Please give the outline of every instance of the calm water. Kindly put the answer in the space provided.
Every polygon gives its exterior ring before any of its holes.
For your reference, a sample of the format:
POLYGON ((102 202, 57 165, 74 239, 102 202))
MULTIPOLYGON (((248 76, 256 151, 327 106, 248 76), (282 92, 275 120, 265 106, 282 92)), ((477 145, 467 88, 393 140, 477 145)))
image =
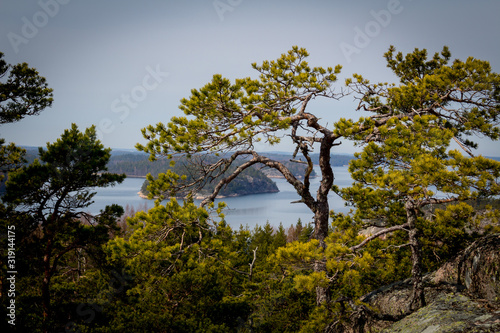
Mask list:
MULTIPOLYGON (((217 199, 216 203, 222 200, 228 205, 225 211, 226 220, 233 229, 245 224, 251 229, 257 224, 262 225, 269 221, 270 225, 277 226, 282 223, 285 228, 295 223, 300 218, 303 223, 312 222, 313 215, 305 205, 301 203, 290 204, 300 199, 292 186, 283 179, 273 179, 281 192, 251 195, 221 199, 217 199)), ((97 213, 107 205, 115 203, 124 206, 143 207, 145 203, 150 208, 154 206, 154 201, 140 198, 137 193, 140 189, 144 179, 140 178, 126 178, 123 183, 111 188, 99 188, 94 199, 95 203, 90 207, 91 213, 97 213)), ((351 180, 346 167, 334 167, 335 184, 341 187, 351 185, 351 180)), ((336 194, 330 193, 330 208, 336 211, 348 211, 343 202, 336 194)), ((311 182, 311 188, 314 196, 319 184, 320 178, 313 178, 311 182)))

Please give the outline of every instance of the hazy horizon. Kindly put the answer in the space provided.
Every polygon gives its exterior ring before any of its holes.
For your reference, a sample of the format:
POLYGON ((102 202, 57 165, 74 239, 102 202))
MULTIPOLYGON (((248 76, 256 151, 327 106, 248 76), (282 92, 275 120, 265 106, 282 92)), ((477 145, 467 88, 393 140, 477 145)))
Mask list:
MULTIPOLYGON (((189 97, 191 89, 201 87, 211 80, 213 74, 219 73, 230 79, 258 76, 250 63, 276 59, 295 45, 306 48, 310 54, 308 61, 311 66, 344 66, 335 89, 340 89, 344 79, 357 72, 373 82, 395 81, 395 77, 387 67, 383 55, 392 44, 401 52, 410 52, 415 48, 427 48, 430 55, 448 45, 453 58, 465 60, 469 56, 490 61, 493 71, 500 72, 500 45, 498 41, 500 1, 429 1, 395 0, 352 2, 318 0, 310 1, 207 1, 195 0, 187 2, 153 0, 146 2, 40 0, 36 1, 9 1, 0 3, 0 52, 5 53, 5 62, 12 64, 26 62, 46 78, 49 86, 54 89, 54 104, 39 115, 28 117, 19 122, 0 126, 0 137, 20 145, 37 145, 55 141, 73 122, 83 129, 95 124, 104 146, 131 149, 137 143, 145 143, 140 129, 160 122, 167 123, 171 117, 182 114, 178 108, 181 98, 189 97)), ((313 100, 309 109, 330 126, 341 117, 356 119, 364 113, 355 112, 356 104, 350 96, 340 101, 313 100)), ((477 154, 493 155, 500 150, 498 142, 482 140, 477 154)), ((293 143, 285 142, 278 147, 258 144, 256 150, 292 150, 293 143)), ((353 153, 358 149, 344 139, 343 144, 333 149, 334 153, 353 153)))

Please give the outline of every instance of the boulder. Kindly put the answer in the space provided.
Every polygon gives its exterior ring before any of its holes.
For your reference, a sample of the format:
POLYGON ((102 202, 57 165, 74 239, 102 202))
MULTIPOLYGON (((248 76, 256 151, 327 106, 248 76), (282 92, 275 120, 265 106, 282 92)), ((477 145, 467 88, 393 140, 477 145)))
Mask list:
POLYGON ((474 300, 460 293, 448 293, 440 296, 433 300, 430 304, 408 316, 381 332, 386 333, 444 333, 452 332, 456 333, 461 332, 500 332, 500 311, 496 311, 486 302, 478 300, 474 300))
MULTIPOLYGON (((421 333, 444 332, 500 332, 500 234, 486 235, 472 244, 454 260, 444 265, 437 271, 426 275, 423 280, 425 287, 427 306, 395 323, 385 322, 385 324, 377 323, 377 329, 365 328, 367 332, 376 332, 385 326, 392 325, 382 331, 387 333, 396 332, 416 332, 421 333)), ((409 279, 379 289, 365 296, 360 300, 366 303, 379 314, 397 317, 405 313, 412 288, 411 280, 409 279)))

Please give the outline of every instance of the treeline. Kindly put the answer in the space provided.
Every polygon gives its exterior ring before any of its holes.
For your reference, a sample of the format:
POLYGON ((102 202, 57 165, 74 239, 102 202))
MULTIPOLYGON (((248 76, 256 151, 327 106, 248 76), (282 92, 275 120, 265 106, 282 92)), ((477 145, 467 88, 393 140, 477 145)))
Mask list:
MULTIPOLYGON (((88 332, 301 332, 315 332, 333 317, 339 322, 348 322, 351 310, 342 308, 339 302, 317 308, 314 290, 305 277, 314 277, 312 266, 315 257, 302 258, 302 254, 314 250, 317 246, 311 239, 314 225, 300 221, 287 228, 280 224, 277 228, 266 222, 251 229, 242 225, 238 230, 229 228, 223 217, 214 210, 207 212, 188 202, 181 204, 174 200, 151 209, 128 207, 108 240, 100 247, 90 246, 84 251, 72 250, 62 257, 52 280, 51 325, 53 331, 88 332)), ((349 266, 337 267, 338 280, 331 290, 346 297, 356 298, 382 286, 406 278, 410 268, 408 248, 395 246, 401 241, 401 234, 375 242, 349 266)), ((16 287, 19 292, 16 297, 18 320, 13 332, 41 332, 42 325, 40 288, 43 260, 36 237, 19 229, 18 235, 17 264, 24 274, 17 276, 16 287)), ((434 259, 425 263, 426 272, 449 259, 478 236, 460 233, 432 235, 432 226, 427 226, 423 251, 434 259)), ((331 229, 332 237, 327 240, 330 247, 341 241, 340 235, 331 229)))
MULTIPOLYGON (((127 174, 127 176, 144 177, 150 174, 154 177, 169 170, 177 174, 187 176, 183 183, 189 183, 204 171, 197 166, 197 162, 200 157, 195 156, 190 158, 179 156, 173 157, 172 159, 160 158, 152 162, 146 154, 132 153, 128 154, 116 154, 112 155, 108 167, 110 172, 127 174)), ((241 175, 222 188, 219 195, 224 197, 263 193, 273 193, 279 191, 276 185, 270 178, 282 176, 273 169, 269 168, 250 167, 243 171, 241 175)), ((234 164, 225 172, 217 177, 212 177, 220 171, 218 170, 207 175, 205 182, 200 184, 198 190, 195 194, 201 197, 205 196, 212 192, 218 180, 234 171, 246 159, 242 158, 239 162, 234 164)), ((303 164, 290 161, 291 156, 279 154, 271 154, 269 156, 282 163, 298 178, 302 178, 305 174, 306 166, 303 164)), ((149 182, 145 181, 141 188, 141 192, 144 196, 149 194, 148 188, 149 182)), ((212 156, 208 155, 203 157, 205 164, 213 160, 212 156)), ((180 191, 175 195, 182 197, 188 194, 184 191, 180 191)), ((315 177, 314 169, 310 176, 315 177)))
MULTIPOLYGON (((151 172, 154 177, 170 168, 170 160, 161 158, 151 162, 148 155, 143 153, 113 150, 108 165, 108 171, 116 173, 125 173, 127 176, 144 177, 151 172)), ((303 177, 306 167, 303 163, 291 162, 292 158, 292 154, 280 153, 269 153, 261 154, 282 163, 298 178, 303 177)), ((354 157, 353 155, 331 154, 331 166, 346 166, 354 157)), ((27 152, 25 156, 27 164, 31 164, 38 155, 38 148, 34 147, 24 147, 27 152)), ((273 176, 279 176, 281 175, 272 171, 274 170, 267 168, 260 169, 267 175, 273 176)), ((315 165, 319 165, 319 154, 312 153, 311 158, 315 165)), ((311 176, 316 176, 314 169, 311 176)))
MULTIPOLYGON (((150 173, 155 176, 171 168, 170 164, 171 160, 165 158, 161 158, 151 162, 148 155, 139 153, 121 153, 117 152, 112 154, 108 167, 111 172, 124 173, 129 176, 144 177, 150 173)), ((306 167, 304 164, 291 162, 292 156, 285 154, 270 153, 264 155, 282 163, 298 178, 303 177, 306 167)), ((342 155, 332 156, 332 161, 337 161, 338 165, 346 165, 351 157, 342 155)), ((188 166, 188 159, 181 157, 174 157, 174 161, 178 164, 188 166)), ((265 174, 274 178, 275 174, 272 169, 266 168, 258 168, 265 174)), ((182 170, 178 168, 179 174, 185 174, 187 170, 182 170)), ((317 155, 313 162, 317 165, 317 155)), ((313 169, 311 176, 316 175, 313 169)))
POLYGON ((170 161, 166 159, 159 159, 155 161, 150 161, 148 156, 145 154, 136 153, 120 154, 113 154, 113 152, 108 165, 109 172, 119 173, 123 173, 128 176, 143 177, 150 173, 155 176, 165 171, 170 168, 170 161))
MULTIPOLYGON (((299 291, 294 288, 293 275, 276 264, 275 254, 278 249, 292 242, 307 242, 312 232, 311 224, 303 225, 300 221, 286 229, 281 225, 275 228, 268 223, 250 229, 242 226, 239 230, 232 230, 223 220, 213 224, 207 220, 183 230, 172 229, 167 238, 158 243, 140 237, 139 225, 151 213, 142 212, 125 215, 129 221, 120 223, 121 228, 102 249, 94 248, 90 251, 70 251, 62 258, 52 284, 51 332, 252 332, 298 331, 316 305, 314 293, 299 291), (137 247, 132 251, 125 243, 137 247), (168 247, 172 253, 165 252, 168 247)), ((38 243, 22 241, 17 250, 17 264, 24 274, 17 276, 16 316, 17 320, 12 332, 41 332, 43 319, 41 312, 40 282, 42 257, 37 249, 38 243)), ((199 214, 198 210, 190 204, 182 206, 171 203, 167 206, 178 214, 199 214)), ((153 239, 162 238, 162 234, 157 232, 153 239)), ((24 240, 24 233, 18 232, 18 236, 24 240)))
MULTIPOLYGON (((154 161, 149 161, 149 155, 135 152, 127 152, 118 150, 112 153, 108 165, 108 171, 114 173, 125 174, 129 177, 145 177, 150 173, 154 178, 170 169, 180 175, 187 175, 189 180, 193 178, 188 175, 194 171, 189 168, 191 164, 187 158, 179 157, 174 157, 175 164, 173 167, 170 159, 164 158, 160 158, 154 161)), ((229 196, 277 192, 279 188, 268 178, 283 177, 280 173, 273 169, 269 168, 250 168, 244 171, 243 177, 237 178, 222 189, 220 196, 229 196)), ((307 165, 300 163, 292 162, 292 155, 281 153, 267 153, 266 156, 282 163, 298 178, 300 179, 304 176, 307 165)), ((341 166, 346 165, 354 157, 351 155, 331 155, 331 161, 333 166, 341 166)), ((38 156, 38 148, 32 147, 25 147, 27 152, 25 158, 28 164, 32 163, 38 156)), ((212 191, 215 185, 214 182, 208 182, 197 194, 203 196, 212 191)), ((147 187, 149 183, 146 180, 140 190, 144 195, 148 194, 147 187)), ((319 154, 311 154, 311 159, 316 166, 319 162, 319 154)), ((314 169, 311 173, 311 177, 316 177, 316 173, 314 169)), ((230 171, 234 170, 238 165, 237 163, 230 171)), ((2 194, 5 190, 2 183, 2 194)), ((186 193, 179 193, 180 197, 186 193)))
MULTIPOLYGON (((219 195, 225 197, 264 193, 274 193, 279 191, 277 185, 270 179, 258 168, 251 167, 244 170, 241 175, 225 186, 220 190, 219 195)), ((215 171, 211 174, 207 174, 198 185, 196 191, 192 194, 196 197, 204 197, 212 193, 219 180, 229 175, 237 168, 239 164, 230 166, 224 173, 221 169, 215 171)), ((182 187, 184 184, 193 182, 204 170, 197 168, 184 159, 178 159, 174 165, 165 166, 167 169, 163 171, 170 170, 176 174, 186 176, 178 180, 177 187, 182 187)), ((149 187, 150 181, 146 179, 141 187, 141 194, 147 196, 150 191, 149 187)), ((184 197, 188 195, 188 191, 182 190, 175 190, 175 196, 180 197, 184 197)), ((156 193, 152 193, 156 196, 160 194, 169 196, 169 193, 160 192, 156 193)))

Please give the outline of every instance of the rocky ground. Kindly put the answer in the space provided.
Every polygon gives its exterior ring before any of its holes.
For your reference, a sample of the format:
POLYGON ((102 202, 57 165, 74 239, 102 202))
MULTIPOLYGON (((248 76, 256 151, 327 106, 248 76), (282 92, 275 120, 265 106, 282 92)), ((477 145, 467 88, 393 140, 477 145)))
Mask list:
MULTIPOLYGON (((486 236, 468 247, 455 261, 446 264, 437 271, 425 276, 427 306, 395 323, 377 320, 369 320, 364 327, 364 332, 404 333, 485 332, 500 332, 500 234, 486 236)), ((401 315, 404 311, 411 292, 411 285, 409 280, 384 287, 365 296, 362 300, 370 305, 375 312, 394 316, 401 315)))
POLYGON ((381 332, 388 333, 430 333, 453 332, 500 332, 500 311, 491 307, 492 306, 483 300, 474 300, 460 293, 448 293, 433 299, 429 305, 414 313, 381 332))

